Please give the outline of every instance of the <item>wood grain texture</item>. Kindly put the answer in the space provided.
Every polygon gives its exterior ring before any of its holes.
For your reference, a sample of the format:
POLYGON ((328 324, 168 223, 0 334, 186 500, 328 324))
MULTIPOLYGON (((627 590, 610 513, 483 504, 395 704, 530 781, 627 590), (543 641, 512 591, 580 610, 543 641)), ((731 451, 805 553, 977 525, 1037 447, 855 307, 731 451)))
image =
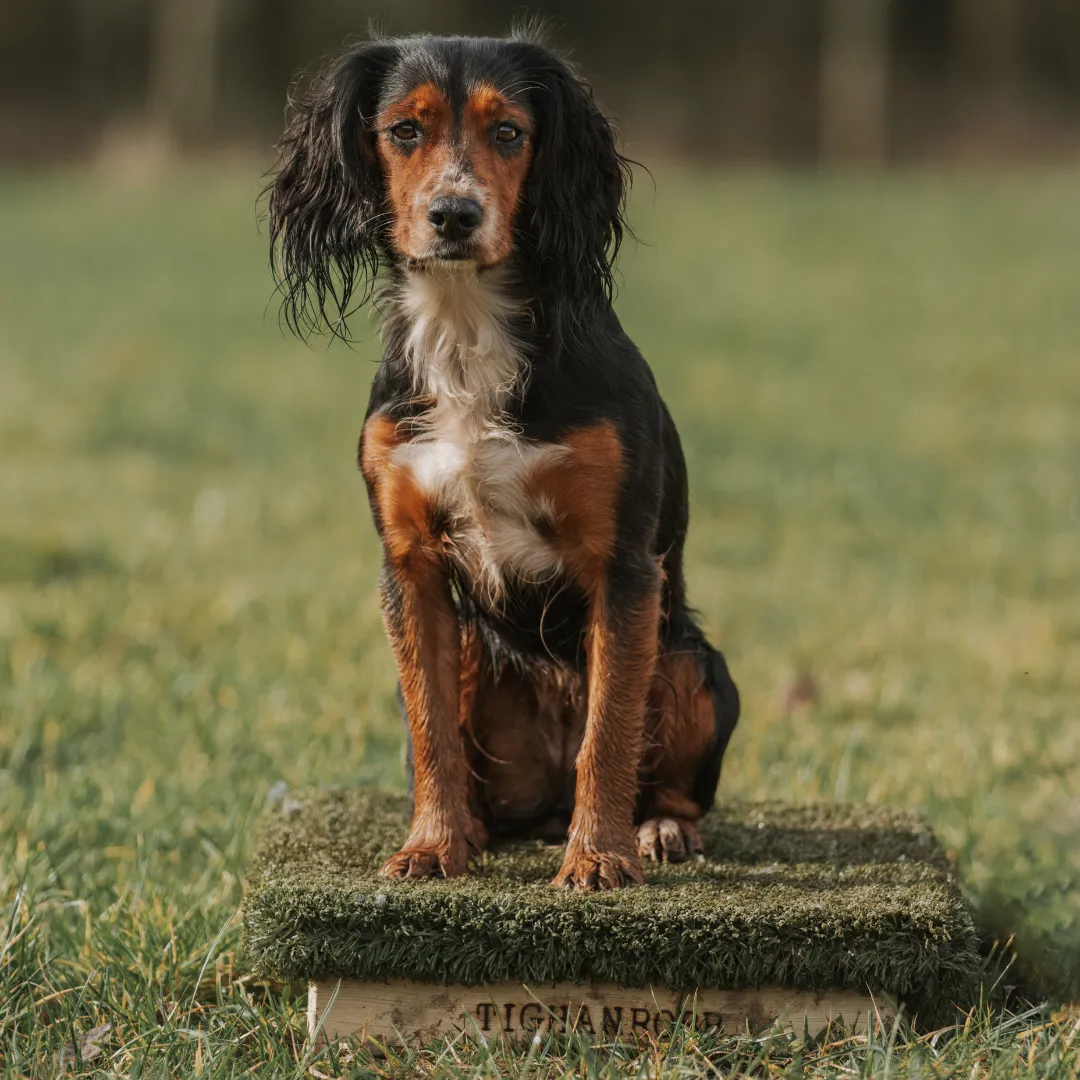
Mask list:
POLYGON ((695 993, 676 992, 663 987, 622 989, 616 983, 560 984, 530 987, 514 981, 478 987, 418 983, 406 980, 380 982, 349 979, 309 982, 308 1034, 319 1041, 351 1037, 386 1043, 432 1040, 465 1031, 483 1037, 525 1037, 572 1028, 607 1039, 659 1037, 680 1016, 700 1030, 717 1029, 727 1033, 768 1029, 778 1023, 801 1033, 804 1023, 813 1036, 833 1021, 842 1019, 848 1031, 864 1033, 870 1021, 889 1024, 895 1014, 891 1002, 852 990, 814 992, 775 987, 741 991, 699 990, 695 993))

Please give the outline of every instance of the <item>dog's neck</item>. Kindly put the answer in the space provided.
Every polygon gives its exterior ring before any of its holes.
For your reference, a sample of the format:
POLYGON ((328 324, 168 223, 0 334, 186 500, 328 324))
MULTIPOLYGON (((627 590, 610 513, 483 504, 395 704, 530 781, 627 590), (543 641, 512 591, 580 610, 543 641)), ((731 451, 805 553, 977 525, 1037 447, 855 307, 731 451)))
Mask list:
POLYGON ((507 272, 499 268, 480 272, 471 264, 452 265, 405 271, 395 295, 396 308, 404 326, 404 354, 412 374, 415 394, 430 399, 437 410, 449 408, 485 427, 501 422, 511 398, 521 393, 528 366, 520 343, 515 337, 511 325, 522 309, 511 293, 507 272))

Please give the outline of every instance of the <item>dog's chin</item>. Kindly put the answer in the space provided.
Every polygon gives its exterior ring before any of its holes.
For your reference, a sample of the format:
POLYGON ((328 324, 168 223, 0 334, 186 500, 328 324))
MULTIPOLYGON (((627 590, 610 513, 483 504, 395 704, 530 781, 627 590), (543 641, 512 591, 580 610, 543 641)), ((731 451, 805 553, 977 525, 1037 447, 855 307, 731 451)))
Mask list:
POLYGON ((409 269, 415 271, 439 273, 478 273, 494 268, 498 263, 485 260, 480 251, 473 247, 447 247, 436 250, 407 255, 406 260, 409 269))

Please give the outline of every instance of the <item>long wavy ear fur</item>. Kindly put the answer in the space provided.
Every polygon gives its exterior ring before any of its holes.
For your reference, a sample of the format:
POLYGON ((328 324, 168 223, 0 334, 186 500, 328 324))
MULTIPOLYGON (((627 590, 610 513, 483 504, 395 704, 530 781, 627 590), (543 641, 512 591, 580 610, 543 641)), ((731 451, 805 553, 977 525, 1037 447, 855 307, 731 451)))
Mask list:
POLYGON ((613 128, 596 103, 590 86, 562 59, 536 42, 518 41, 522 64, 529 72, 530 98, 537 121, 537 144, 519 220, 520 239, 537 279, 538 291, 560 303, 559 332, 565 332, 590 318, 598 303, 610 303, 614 292, 614 263, 628 226, 623 213, 631 179, 630 162, 617 151, 613 128))
POLYGON ((325 328, 338 337, 347 336, 346 317, 370 299, 379 262, 380 237, 384 230, 383 187, 372 130, 381 82, 397 53, 393 43, 374 41, 352 48, 317 78, 309 91, 290 99, 277 171, 268 187, 272 271, 283 298, 282 307, 287 324, 301 337, 325 328))

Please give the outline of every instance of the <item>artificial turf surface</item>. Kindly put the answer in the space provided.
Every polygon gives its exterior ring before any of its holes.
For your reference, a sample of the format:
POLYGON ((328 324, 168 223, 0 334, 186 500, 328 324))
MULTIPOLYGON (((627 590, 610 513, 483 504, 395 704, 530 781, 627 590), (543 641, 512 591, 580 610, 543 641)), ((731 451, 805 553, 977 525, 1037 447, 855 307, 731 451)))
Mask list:
POLYGON ((562 847, 533 841, 485 852, 469 875, 446 882, 390 882, 377 869, 405 838, 409 823, 408 798, 366 790, 315 790, 286 798, 269 812, 245 903, 246 957, 257 974, 285 981, 309 978, 406 978, 471 985, 517 979, 533 984, 597 980, 637 987, 656 983, 683 990, 707 987, 730 990, 775 985, 812 990, 842 987, 898 996, 916 1013, 943 1003, 972 1004, 981 967, 975 930, 941 847, 922 818, 907 811, 834 805, 796 807, 778 803, 721 805, 701 823, 706 858, 672 865, 645 864, 646 887, 590 895, 549 887, 561 861, 562 847))

